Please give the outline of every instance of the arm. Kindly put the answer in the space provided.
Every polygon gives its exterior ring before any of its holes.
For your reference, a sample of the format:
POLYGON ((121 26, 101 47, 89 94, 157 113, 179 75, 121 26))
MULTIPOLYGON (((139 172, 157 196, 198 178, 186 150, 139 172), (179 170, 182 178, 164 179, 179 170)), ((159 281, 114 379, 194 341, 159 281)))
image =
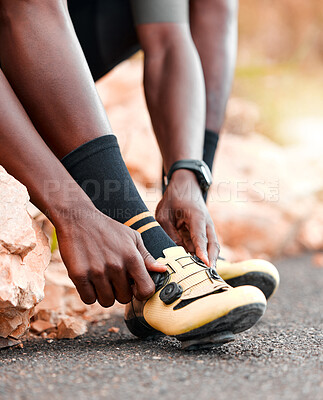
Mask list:
POLYGON ((206 128, 215 132, 220 132, 224 120, 226 105, 231 89, 235 66, 237 46, 238 30, 238 0, 190 0, 190 21, 192 36, 200 57, 204 74, 206 86, 206 128))
MULTIPOLYGON (((166 172, 175 161, 182 159, 202 159, 202 151, 204 140, 205 112, 205 89, 202 68, 190 34, 188 23, 160 23, 158 24, 142 24, 137 27, 138 35, 145 55, 144 72, 144 84, 147 103, 155 133, 163 156, 164 166, 166 172)), ((194 252, 206 263, 214 265, 218 252, 218 245, 213 224, 202 197, 200 188, 194 174, 186 170, 178 170, 174 174, 163 198, 157 209, 156 217, 166 231, 177 243, 185 246, 189 251, 194 252)))
POLYGON ((66 0, 0 0, 0 54, 1 68, 38 132, 57 157, 61 159, 65 155, 84 143, 101 135, 111 133, 111 128, 104 108, 96 90, 93 80, 77 38, 66 7, 66 0))
POLYGON ((144 87, 148 107, 155 133, 163 156, 164 166, 166 173, 175 161, 186 158, 201 159, 204 139, 205 109, 205 93, 203 73, 198 55, 191 38, 188 24, 162 23, 164 24, 144 24, 137 27, 140 42, 145 55, 144 66, 144 87))
POLYGON ((0 71, 0 162, 5 168, 28 188, 32 200, 51 220, 56 228, 61 253, 69 274, 84 302, 90 304, 98 300, 102 306, 111 306, 116 299, 123 303, 129 302, 133 294, 140 298, 148 297, 154 293, 155 287, 146 270, 161 271, 144 247, 139 235, 134 231, 100 213, 45 144, 36 131, 1 70, 0 71), (130 287, 127 274, 135 280, 135 288, 130 287))
POLYGON ((84 143, 111 131, 105 111, 100 101, 69 17, 65 0, 0 0, 0 59, 6 78, 1 73, 0 126, 0 161, 8 171, 27 186, 33 202, 49 216, 56 228, 61 252, 66 267, 84 302, 93 303, 97 298, 102 306, 111 306, 115 299, 123 303, 129 302, 133 294, 140 298, 148 297, 154 293, 154 284, 146 270, 162 271, 166 269, 158 267, 143 245, 139 234, 100 213, 67 172, 52 152, 60 158, 84 143), (129 276, 133 278, 136 286, 130 287, 129 276), (46 146, 41 137, 51 149, 46 146))

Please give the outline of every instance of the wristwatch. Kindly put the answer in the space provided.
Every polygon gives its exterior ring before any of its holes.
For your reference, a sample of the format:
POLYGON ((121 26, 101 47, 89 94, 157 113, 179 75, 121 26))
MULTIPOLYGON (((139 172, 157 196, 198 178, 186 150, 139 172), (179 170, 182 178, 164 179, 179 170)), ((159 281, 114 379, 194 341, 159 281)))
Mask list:
POLYGON ((185 159, 181 160, 175 162, 171 167, 168 172, 166 186, 169 182, 174 172, 179 169, 186 169, 194 172, 196 176, 201 189, 203 194, 207 192, 212 183, 212 175, 210 170, 208 166, 205 162, 200 160, 185 159))

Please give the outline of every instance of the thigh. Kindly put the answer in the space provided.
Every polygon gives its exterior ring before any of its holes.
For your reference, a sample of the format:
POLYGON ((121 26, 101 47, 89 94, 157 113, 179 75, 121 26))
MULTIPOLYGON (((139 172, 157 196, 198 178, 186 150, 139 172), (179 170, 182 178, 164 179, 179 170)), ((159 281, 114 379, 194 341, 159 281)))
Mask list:
POLYGON ((93 76, 94 80, 99 79, 117 65, 139 50, 140 46, 138 41, 130 5, 130 0, 68 0, 69 10, 76 32, 93 76))

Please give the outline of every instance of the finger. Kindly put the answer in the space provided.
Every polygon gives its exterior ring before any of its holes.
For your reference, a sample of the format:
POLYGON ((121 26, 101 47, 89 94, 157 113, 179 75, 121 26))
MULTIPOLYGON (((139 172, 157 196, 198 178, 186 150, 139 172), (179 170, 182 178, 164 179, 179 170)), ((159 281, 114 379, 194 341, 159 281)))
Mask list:
POLYGON ((164 220, 157 221, 159 222, 161 226, 168 235, 177 245, 178 246, 183 246, 184 244, 182 239, 174 225, 173 226, 172 222, 168 219, 164 220))
POLYGON ((143 259, 145 266, 148 271, 164 273, 167 269, 167 268, 164 264, 160 263, 153 258, 144 245, 143 241, 140 238, 137 243, 137 248, 139 252, 143 259))
POLYGON ((150 276, 145 265, 144 259, 140 252, 135 248, 128 257, 126 264, 127 269, 128 273, 135 283, 132 287, 134 296, 139 300, 144 300, 150 298, 155 292, 155 285, 150 276))
POLYGON ((190 236, 193 243, 195 249, 195 253, 204 263, 208 265, 209 263, 208 255, 207 250, 207 244, 206 225, 205 220, 200 218, 193 218, 190 222, 189 230, 190 232, 190 236))
POLYGON ((97 271, 96 271, 92 269, 90 278, 93 285, 97 294, 98 301, 102 307, 106 307, 104 308, 110 307, 114 304, 115 300, 115 296, 111 283, 110 283, 108 278, 105 274, 105 273, 104 269, 97 271))
POLYGON ((94 304, 97 298, 97 295, 93 286, 89 280, 87 274, 85 273, 69 273, 69 276, 75 285, 76 288, 80 296, 82 301, 86 304, 94 304))
POLYGON ((208 244, 209 267, 215 268, 216 264, 216 261, 219 255, 220 247, 218 241, 213 224, 211 225, 207 225, 206 231, 207 229, 208 244))
POLYGON ((133 291, 130 284, 130 280, 124 268, 123 268, 117 273, 110 271, 109 275, 114 289, 114 292, 116 300, 122 304, 126 304, 130 302, 132 298, 133 294, 133 291))
POLYGON ((195 249, 192 241, 189 232, 185 226, 182 226, 184 227, 180 228, 179 232, 182 238, 184 245, 185 250, 190 253, 193 254, 195 253, 195 249))

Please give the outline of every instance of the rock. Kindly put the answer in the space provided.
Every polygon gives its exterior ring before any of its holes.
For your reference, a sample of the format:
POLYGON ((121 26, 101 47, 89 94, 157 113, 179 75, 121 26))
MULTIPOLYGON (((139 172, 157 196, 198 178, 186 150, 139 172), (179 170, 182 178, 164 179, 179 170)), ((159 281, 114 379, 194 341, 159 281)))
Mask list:
POLYGON ((321 191, 322 183, 317 173, 322 167, 322 159, 318 153, 311 152, 312 158, 304 150, 292 148, 283 148, 257 133, 251 133, 246 137, 225 133, 221 141, 214 172, 214 184, 209 194, 208 207, 215 224, 221 242, 235 252, 241 253, 241 247, 247 250, 250 256, 271 258, 280 256, 284 254, 293 255, 299 253, 302 248, 318 250, 322 246, 323 236, 322 209, 317 194, 321 191))
POLYGON ((40 320, 40 319, 31 323, 31 329, 37 334, 39 334, 49 329, 51 329, 55 328, 55 325, 48 321, 40 320))
POLYGON ((47 239, 37 224, 30 216, 27 211, 27 206, 29 198, 26 188, 0 167, 0 337, 10 336, 16 338, 20 337, 28 329, 30 319, 33 314, 35 305, 39 303, 44 297, 44 287, 45 281, 44 272, 50 262, 50 250, 47 239))
POLYGON ((14 346, 24 347, 23 346, 21 342, 21 341, 11 338, 4 338, 0 337, 0 350, 3 349, 14 346))
POLYGON ((117 303, 111 308, 103 308, 97 302, 91 305, 87 305, 82 302, 78 293, 73 283, 68 276, 67 271, 60 257, 58 252, 54 252, 54 259, 56 260, 51 262, 45 273, 46 282, 45 289, 45 297, 43 301, 35 307, 35 319, 44 319, 56 324, 60 316, 73 316, 89 322, 95 322, 101 320, 110 318, 111 314, 122 313, 123 311, 123 307, 117 303))
POLYGON ((321 251, 320 253, 316 253, 316 254, 312 256, 312 263, 315 267, 322 268, 323 268, 323 254, 321 251))
POLYGON ((259 107, 255 103, 239 98, 235 98, 233 97, 229 99, 226 112, 226 116, 223 129, 227 132, 239 135, 247 135, 255 131, 256 126, 260 119, 260 114, 259 107))
POLYGON ((113 333, 118 333, 120 330, 120 328, 116 327, 112 327, 108 329, 108 332, 113 333))
POLYGON ((34 315, 34 319, 35 321, 40 320, 49 322, 56 325, 57 324, 59 320, 59 316, 58 315, 55 311, 47 309, 41 309, 34 315))
POLYGON ((58 325, 57 328, 58 329, 57 334, 57 338, 60 339, 72 339, 83 334, 87 332, 87 325, 85 321, 80 319, 78 319, 71 317, 64 317, 58 325))
POLYGON ((3 254, 18 255, 22 258, 35 248, 36 244, 36 237, 35 232, 32 226, 32 219, 26 211, 29 199, 29 196, 26 188, 6 172, 3 167, 0 166, 0 244, 0 253, 3 254))
POLYGON ((307 250, 313 251, 323 250, 323 204, 312 208, 311 212, 306 219, 301 225, 299 230, 297 239, 300 244, 307 250))

